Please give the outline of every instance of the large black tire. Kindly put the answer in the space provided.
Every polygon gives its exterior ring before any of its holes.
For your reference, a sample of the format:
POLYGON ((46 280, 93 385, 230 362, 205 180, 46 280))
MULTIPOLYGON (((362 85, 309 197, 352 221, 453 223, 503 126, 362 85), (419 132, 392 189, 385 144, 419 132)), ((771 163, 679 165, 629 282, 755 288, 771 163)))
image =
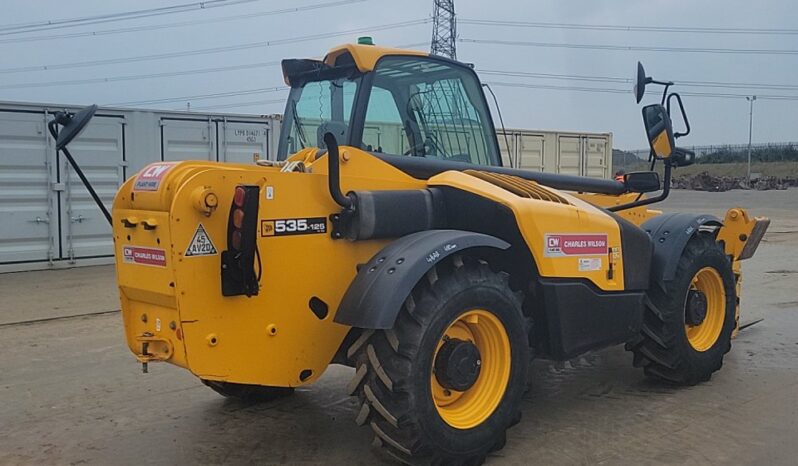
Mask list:
MULTIPOLYGON (((361 404, 356 419, 357 424, 369 426, 375 432, 373 445, 401 461, 410 464, 481 464, 489 453, 504 447, 506 429, 520 420, 520 405, 526 385, 529 353, 527 331, 519 296, 509 288, 506 274, 492 272, 485 262, 457 257, 448 263, 438 264, 416 286, 404 304, 392 329, 383 331, 365 331, 349 348, 348 355, 356 368, 356 374, 349 386, 350 394, 358 396, 361 404), (444 334, 451 324, 475 309, 485 310, 501 322, 509 341, 510 355, 510 370, 506 387, 496 408, 481 423, 466 429, 453 427, 439 415, 432 393, 431 381, 434 357, 444 334)), ((478 377, 483 377, 488 361, 478 377)))
POLYGON ((634 354, 634 367, 643 367, 646 375, 677 385, 693 385, 708 380, 714 372, 722 367, 724 355, 731 349, 731 339, 735 324, 736 294, 734 276, 729 259, 710 233, 699 232, 688 243, 679 261, 674 280, 666 283, 664 291, 657 283, 652 284, 648 294, 641 335, 637 340, 626 345, 634 354), (712 344, 701 350, 696 349, 688 338, 686 328, 686 309, 687 295, 698 272, 706 267, 716 271, 722 282, 722 290, 716 297, 725 296, 725 302, 719 301, 723 319, 719 334, 712 344))
POLYGON ((207 380, 203 379, 202 382, 216 392, 224 397, 233 398, 247 402, 264 402, 287 396, 293 393, 294 389, 290 387, 277 387, 254 385, 207 380))

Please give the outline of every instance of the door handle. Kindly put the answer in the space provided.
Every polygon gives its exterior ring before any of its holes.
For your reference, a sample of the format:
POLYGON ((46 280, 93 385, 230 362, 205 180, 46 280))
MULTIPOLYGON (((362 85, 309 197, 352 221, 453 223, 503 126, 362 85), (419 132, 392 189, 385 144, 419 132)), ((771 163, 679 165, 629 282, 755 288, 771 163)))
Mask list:
POLYGON ((74 217, 70 217, 71 222, 74 223, 81 223, 84 221, 89 220, 89 219, 79 214, 78 216, 74 217))
POLYGON ((31 220, 29 220, 29 222, 38 224, 40 223, 44 223, 48 224, 50 223, 49 219, 43 218, 37 216, 35 219, 31 220))

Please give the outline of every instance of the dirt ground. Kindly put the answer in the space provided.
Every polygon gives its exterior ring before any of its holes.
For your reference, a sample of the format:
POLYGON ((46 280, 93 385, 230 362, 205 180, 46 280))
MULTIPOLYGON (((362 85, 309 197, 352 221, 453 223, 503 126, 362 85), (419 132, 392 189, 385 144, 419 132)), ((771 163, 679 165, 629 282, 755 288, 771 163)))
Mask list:
MULTIPOLYGON (((248 405, 220 398, 183 369, 156 363, 145 376, 123 343, 123 330, 118 312, 68 318, 62 316, 118 310, 112 266, 0 275, 0 464, 379 464, 383 459, 371 453, 369 430, 354 425, 355 403, 343 393, 352 370, 333 365, 317 384, 299 390, 294 396, 270 404, 248 405), (12 322, 59 318, 24 324, 12 322)), ((525 398, 522 422, 509 431, 507 447, 489 457, 488 464, 636 464, 794 464, 798 452, 798 237, 798 188, 786 191, 707 193, 676 191, 662 208, 722 214, 726 207, 740 205, 774 220, 756 256, 744 265, 743 322, 764 317, 765 321, 740 333, 721 371, 707 383, 689 389, 674 389, 646 380, 640 371, 631 367, 631 357, 620 346, 589 354, 564 364, 537 361, 532 364, 532 388, 525 398)))

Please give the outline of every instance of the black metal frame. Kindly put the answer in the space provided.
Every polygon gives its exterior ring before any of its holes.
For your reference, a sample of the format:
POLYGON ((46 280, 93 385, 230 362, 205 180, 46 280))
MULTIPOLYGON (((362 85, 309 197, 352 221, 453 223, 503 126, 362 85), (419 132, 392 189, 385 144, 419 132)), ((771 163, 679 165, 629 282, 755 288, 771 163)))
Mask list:
MULTIPOLYGON (((60 150, 66 157, 69 162, 100 209, 110 225, 112 225, 112 216, 87 178, 67 148, 63 146, 60 150)), ((58 113, 55 118, 48 123, 48 129, 53 138, 57 140, 58 136, 57 126, 59 123, 58 113)))

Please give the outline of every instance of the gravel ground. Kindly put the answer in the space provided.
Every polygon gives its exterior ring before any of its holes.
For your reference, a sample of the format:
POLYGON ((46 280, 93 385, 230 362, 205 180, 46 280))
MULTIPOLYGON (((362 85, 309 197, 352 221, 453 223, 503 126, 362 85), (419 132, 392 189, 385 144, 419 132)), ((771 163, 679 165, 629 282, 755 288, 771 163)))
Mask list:
MULTIPOLYGON (((352 370, 333 365, 317 384, 298 390, 295 396, 264 405, 248 405, 220 398, 185 371, 169 365, 153 364, 145 376, 124 345, 121 321, 117 312, 70 318, 64 316, 117 310, 118 304, 112 267, 93 267, 66 271, 17 273, 0 276, 0 464, 321 464, 374 464, 383 460, 369 449, 370 433, 354 425, 355 403, 343 393, 352 370), (22 325, 11 322, 56 318, 22 325)), ((533 362, 532 387, 524 400, 523 421, 509 431, 507 447, 489 458, 488 464, 794 464, 798 453, 798 217, 798 188, 786 191, 707 193, 675 191, 662 209, 722 214, 726 207, 739 205, 772 218, 772 226, 756 256, 744 265, 743 322, 763 317, 765 321, 741 333, 727 357, 724 368, 707 383, 689 389, 674 389, 646 380, 641 372, 631 367, 631 357, 620 346, 589 354, 567 363, 533 362)))

